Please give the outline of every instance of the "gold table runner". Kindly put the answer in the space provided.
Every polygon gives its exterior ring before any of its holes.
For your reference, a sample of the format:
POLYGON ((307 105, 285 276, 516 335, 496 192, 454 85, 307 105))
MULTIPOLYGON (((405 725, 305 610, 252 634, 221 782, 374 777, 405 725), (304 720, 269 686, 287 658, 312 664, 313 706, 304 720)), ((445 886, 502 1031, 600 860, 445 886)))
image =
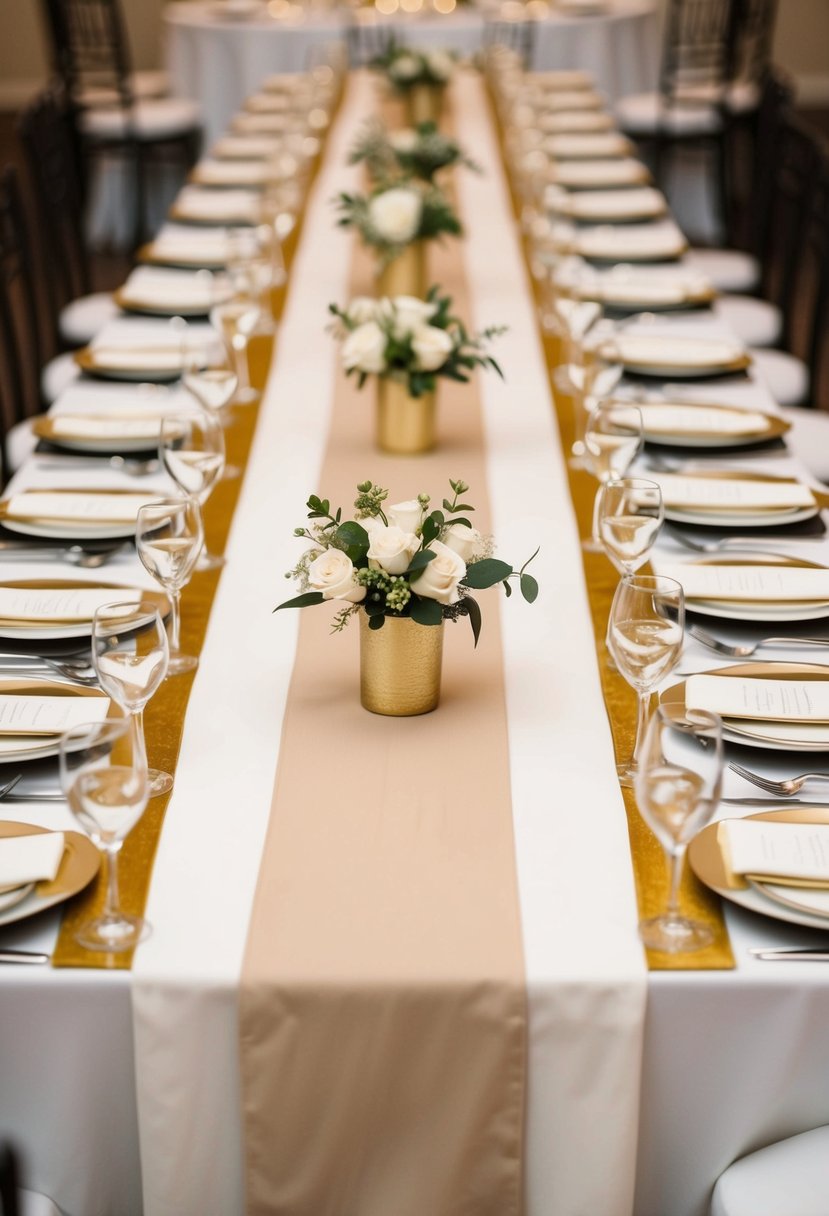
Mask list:
MULTIPOLYGON (((248 1214, 396 1216, 518 1216, 522 1211, 522 1149, 525 1094, 526 997, 512 829, 506 719, 497 590, 485 594, 483 635, 476 653, 467 622, 446 627, 442 700, 437 712, 408 720, 369 715, 360 707, 356 620, 341 636, 328 636, 334 604, 304 611, 285 717, 272 812, 250 924, 239 999, 248 1214)), ((357 482, 369 476, 391 489, 391 502, 429 491, 438 501, 450 476, 466 478, 487 528, 481 410, 475 385, 440 384, 438 451, 415 459, 381 455, 373 447, 373 384, 360 393, 337 369, 332 427, 317 492, 348 508, 357 482)), ((453 296, 460 316, 469 314, 457 246, 447 244, 432 254, 432 274, 453 296)), ((368 258, 356 253, 352 293, 370 293, 368 258)))

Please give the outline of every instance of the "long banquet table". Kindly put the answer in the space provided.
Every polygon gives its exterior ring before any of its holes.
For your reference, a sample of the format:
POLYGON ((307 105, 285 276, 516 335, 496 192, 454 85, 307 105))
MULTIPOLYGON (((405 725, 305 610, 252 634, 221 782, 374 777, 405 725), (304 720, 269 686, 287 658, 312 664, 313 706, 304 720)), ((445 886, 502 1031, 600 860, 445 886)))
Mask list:
MULTIPOLYGON (((220 5, 208 0, 180 0, 164 8, 166 63, 177 92, 200 103, 207 141, 221 134, 232 114, 269 73, 301 70, 312 51, 342 39, 349 20, 342 9, 325 11, 289 4, 265 6, 241 19, 222 13, 220 5)), ((533 66, 538 69, 580 68, 592 73, 610 99, 655 88, 659 51, 656 0, 611 0, 596 13, 582 14, 552 7, 546 18, 535 21, 533 66)), ((468 56, 480 49, 484 33, 484 16, 472 6, 463 6, 447 16, 424 12, 407 19, 399 13, 393 24, 398 37, 414 45, 443 46, 468 56)))
MULTIPOLYGON (((725 913, 737 963, 735 971, 647 973, 638 940, 628 834, 598 677, 579 546, 530 289, 522 261, 495 134, 478 78, 463 73, 453 87, 455 125, 482 176, 457 175, 456 190, 467 233, 461 252, 473 306, 472 326, 509 322, 497 349, 507 380, 481 379, 492 528, 505 555, 541 546, 534 568, 543 592, 533 608, 513 600, 501 611, 516 859, 528 1000, 528 1096, 526 1134, 526 1210, 529 1216, 703 1216, 714 1180, 729 1161, 762 1144, 829 1121, 829 973, 817 963, 775 967, 748 958, 749 944, 807 944, 821 936, 728 907, 725 913)), ((351 238, 332 224, 331 198, 359 181, 344 159, 370 104, 373 84, 360 76, 351 81, 312 193, 252 452, 186 720, 182 750, 153 873, 147 915, 154 928, 129 971, 8 967, 0 969, 0 1125, 24 1150, 27 1188, 51 1197, 67 1216, 225 1216, 244 1211, 237 1024, 238 987, 280 749, 280 734, 297 637, 297 617, 270 611, 285 594, 282 574, 297 560, 292 529, 318 476, 338 366, 324 327, 328 301, 346 299, 351 238)), ((0 945, 51 950, 59 918, 50 914, 0 931, 0 945)), ((71 828, 68 810, 15 806, 14 818, 71 828)), ((19 472, 15 486, 49 484, 49 475, 34 462, 19 472)), ((759 406, 773 408, 761 384, 732 390, 759 406)), ((327 642, 352 649, 357 696, 356 629, 327 642)), ((123 556, 113 571, 142 579, 135 557, 123 556)), ((354 479, 371 476, 371 455, 360 451, 354 479)), ((709 659, 689 645, 683 663, 711 667, 709 659)), ((38 574, 6 565, 8 577, 38 574)), ((460 476, 449 451, 446 476, 460 476)), ((447 645, 468 644, 451 631, 447 645)))

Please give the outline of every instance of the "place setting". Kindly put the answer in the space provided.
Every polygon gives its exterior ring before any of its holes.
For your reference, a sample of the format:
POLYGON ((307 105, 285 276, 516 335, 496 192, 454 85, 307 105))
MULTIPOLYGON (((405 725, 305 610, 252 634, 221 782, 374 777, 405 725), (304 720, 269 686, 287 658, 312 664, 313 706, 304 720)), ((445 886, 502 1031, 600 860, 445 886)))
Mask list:
MULTIPOLYGON (((179 379, 184 369, 185 354, 182 350, 180 331, 166 320, 133 317, 116 319, 106 324, 89 345, 74 353, 74 358, 81 370, 91 376, 115 380, 163 383, 179 379)), ((189 327, 190 339, 189 357, 204 366, 221 361, 219 341, 214 330, 208 324, 197 322, 189 327)))
POLYGON ((171 269, 152 266, 140 266, 131 272, 122 286, 113 293, 114 302, 125 312, 166 317, 181 316, 191 318, 207 317, 212 308, 231 299, 234 293, 232 282, 226 274, 216 274, 205 268, 190 271, 183 269, 171 269))

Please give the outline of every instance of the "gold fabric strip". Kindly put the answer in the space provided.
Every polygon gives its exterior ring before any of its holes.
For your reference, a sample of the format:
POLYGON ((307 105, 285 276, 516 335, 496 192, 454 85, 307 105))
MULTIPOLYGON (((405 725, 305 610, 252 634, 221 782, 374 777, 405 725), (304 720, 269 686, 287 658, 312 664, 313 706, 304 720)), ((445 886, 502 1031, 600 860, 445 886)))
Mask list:
MULTIPOLYGON (((123 910, 130 915, 144 915, 154 859, 170 794, 150 799, 147 810, 126 840, 119 855, 119 883, 123 910)), ((184 728, 184 720, 195 672, 166 679, 145 710, 145 728, 149 764, 174 775, 184 728)), ((80 925, 103 911, 105 897, 104 884, 100 876, 65 907, 52 962, 52 966, 131 969, 133 952, 106 954, 82 949, 74 939, 80 925)), ((200 655, 221 570, 197 572, 182 594, 181 648, 187 653, 200 655)), ((204 510, 207 548, 214 553, 223 553, 242 484, 242 478, 219 481, 204 510)), ((227 464, 245 468, 255 433, 259 404, 237 407, 235 424, 225 432, 227 464)), ((252 386, 262 391, 267 381, 275 342, 271 335, 253 337, 249 349, 249 369, 252 386)), ((301 219, 282 247, 286 265, 290 269, 301 228, 301 219)), ((272 292, 271 306, 275 321, 282 315, 286 292, 284 288, 272 292)))
MULTIPOLYGON (((630 756, 635 738, 636 720, 636 694, 619 673, 608 669, 605 637, 611 604, 618 580, 618 574, 604 555, 584 552, 583 562, 601 682, 618 762, 630 756)), ((715 932, 714 942, 706 949, 683 955, 646 950, 647 963, 650 970, 709 970, 732 969, 735 964, 719 897, 698 881, 686 865, 680 895, 683 909, 687 914, 705 921, 715 932)), ((639 913, 640 918, 652 917, 665 909, 668 891, 668 875, 663 849, 638 812, 633 790, 623 789, 639 913)), ((570 492, 581 538, 590 535, 597 482, 585 472, 567 467, 570 492)), ((563 453, 569 453, 574 438, 575 422, 572 398, 554 390, 553 394, 563 453)), ((557 339, 542 335, 547 365, 553 385, 555 372, 564 360, 561 344, 557 339)), ((520 220, 520 204, 506 173, 516 218, 520 220)), ((498 133, 502 134, 493 105, 490 110, 498 133)))
MULTIPOLYGON (((498 592, 485 595, 483 637, 476 653, 466 621, 446 628, 442 698, 437 712, 405 720, 372 715, 360 707, 357 621, 340 636, 328 635, 335 605, 304 610, 284 723, 272 812, 252 914, 239 998, 248 1216, 277 1212, 290 1216, 444 1216, 465 1211, 480 1216, 520 1216, 522 1208, 522 1152, 525 1087, 526 996, 513 843, 498 592)), ((348 509, 359 481, 369 476, 390 489, 390 502, 429 492, 439 501, 450 476, 467 479, 485 530, 488 516, 481 412, 476 387, 440 382, 438 451, 418 458, 384 456, 373 449, 374 385, 360 391, 337 370, 332 426, 317 492, 348 509)), ((461 316, 469 316, 458 247, 448 242, 430 254, 432 275, 452 294, 461 316)), ((361 250, 355 257, 353 294, 371 293, 370 265, 361 250)))

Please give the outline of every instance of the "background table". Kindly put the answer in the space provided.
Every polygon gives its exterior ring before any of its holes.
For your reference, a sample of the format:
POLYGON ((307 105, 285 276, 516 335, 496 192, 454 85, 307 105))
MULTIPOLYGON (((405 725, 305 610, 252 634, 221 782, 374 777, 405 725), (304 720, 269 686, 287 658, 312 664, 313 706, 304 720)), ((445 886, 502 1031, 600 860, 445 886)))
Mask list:
MULTIPOLYGON (((274 10, 286 16, 271 16, 269 7, 263 7, 261 15, 232 21, 220 13, 218 5, 200 0, 187 0, 169 5, 164 9, 166 61, 176 92, 201 103, 207 144, 220 135, 245 98, 271 73, 303 70, 310 51, 346 37, 347 15, 339 10, 317 12, 292 5, 274 10)), ((537 21, 534 68, 579 68, 593 72, 599 87, 610 99, 655 87, 659 56, 656 0, 613 0, 602 15, 570 16, 553 10, 547 19, 537 21)), ((433 15, 386 21, 400 40, 413 44, 444 46, 468 55, 481 48, 485 19, 476 9, 466 8, 446 16, 433 15)))
MULTIPOLYGON (((636 935, 625 827, 587 619, 581 561, 533 313, 491 129, 476 80, 460 88, 464 145, 486 176, 459 178, 458 191, 468 222, 467 270, 475 303, 472 326, 510 318, 499 352, 508 380, 482 380, 495 528, 505 553, 531 533, 543 546, 535 569, 544 590, 534 609, 512 602, 503 615, 517 857, 529 996, 528 1216, 631 1210, 622 1193, 615 1205, 592 1202, 604 1137, 618 1131, 621 1109, 596 1105, 596 1083, 608 1066, 606 1044, 629 1019, 628 1059, 614 1065, 638 1070, 637 993, 647 985, 635 1216, 704 1216, 713 1180, 732 1159, 766 1142, 829 1122, 829 969, 818 964, 777 965, 750 960, 748 944, 805 945, 821 936, 727 908, 738 967, 734 973, 644 973, 636 935), (573 1128, 587 1125, 592 1134, 573 1150, 573 1128)), ((238 969, 271 797, 283 703, 291 669, 296 619, 270 610, 285 593, 281 574, 296 558, 290 530, 317 470, 334 363, 324 332, 323 302, 344 297, 348 237, 331 226, 329 199, 349 179, 343 155, 367 106, 346 103, 311 206, 258 434, 188 714, 176 786, 164 827, 148 907, 155 934, 138 952, 132 974, 0 967, 0 1131, 23 1146, 29 1187, 53 1197, 68 1216, 240 1214, 236 1009, 238 969), (158 1068, 177 1080, 157 1086, 158 1068)), ((0 945, 51 950, 57 916, 0 931, 0 945)), ((68 810, 16 805, 10 817, 69 828, 68 810)), ((770 405, 762 385, 738 388, 759 407, 770 405)), ((139 578, 136 559, 124 556, 112 573, 139 578)), ((344 635, 330 644, 355 646, 356 697, 356 638, 344 635)), ((30 468, 19 475, 18 486, 37 481, 30 468)))

